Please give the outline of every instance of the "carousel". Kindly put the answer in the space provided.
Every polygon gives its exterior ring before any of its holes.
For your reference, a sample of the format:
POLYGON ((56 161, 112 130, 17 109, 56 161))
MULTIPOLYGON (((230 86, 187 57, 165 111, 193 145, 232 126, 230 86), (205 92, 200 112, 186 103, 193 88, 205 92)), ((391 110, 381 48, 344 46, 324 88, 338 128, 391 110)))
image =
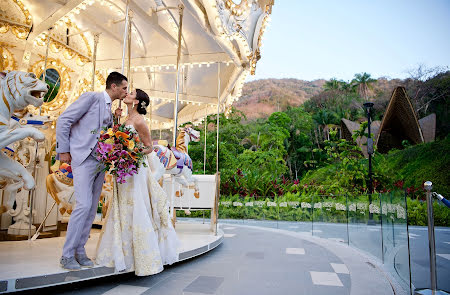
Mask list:
MULTIPOLYGON (((55 159, 55 126, 59 115, 85 91, 104 91, 106 78, 110 72, 117 71, 127 76, 130 89, 141 88, 151 97, 146 119, 155 145, 173 147, 169 151, 156 149, 152 152, 161 159, 160 184, 169 196, 172 221, 182 244, 179 249, 179 261, 211 251, 223 241, 223 233, 217 226, 220 173, 218 157, 219 119, 217 115, 217 158, 215 175, 192 175, 192 165, 188 153, 189 140, 198 141, 201 130, 194 130, 209 115, 229 112, 233 103, 241 96, 243 84, 247 76, 255 73, 264 32, 269 22, 274 0, 66 0, 1 0, 0 15, 0 76, 1 96, 0 137, 2 152, 0 156, 0 294, 68 283, 118 274, 114 269, 100 266, 75 272, 65 271, 59 264, 65 233, 75 202, 71 167, 55 159), (210 224, 176 222, 176 210, 211 210, 210 224)), ((107 174, 101 196, 97 215, 86 248, 88 256, 93 257, 113 192, 114 178, 107 174)), ((120 102, 115 101, 112 109, 119 107, 120 102)), ((205 150, 208 143, 205 135, 205 150)))

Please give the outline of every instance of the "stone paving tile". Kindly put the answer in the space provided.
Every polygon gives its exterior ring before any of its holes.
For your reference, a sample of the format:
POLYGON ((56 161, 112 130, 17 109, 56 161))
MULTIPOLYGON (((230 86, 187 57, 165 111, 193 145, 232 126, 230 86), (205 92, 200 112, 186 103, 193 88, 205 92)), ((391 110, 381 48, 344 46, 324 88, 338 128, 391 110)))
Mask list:
POLYGON ((444 258, 448 260, 450 260, 450 254, 436 254, 439 256, 444 258))
POLYGON ((144 287, 133 286, 127 285, 118 285, 118 286, 102 294, 105 295, 124 295, 122 294, 131 295, 140 295, 142 294, 150 288, 144 287))
POLYGON ((225 279, 223 277, 209 276, 200 276, 196 279, 190 284, 185 288, 184 287, 183 292, 189 292, 207 294, 214 294, 215 292, 225 279))
POLYGON ((304 255, 305 253, 305 249, 303 248, 286 248, 286 254, 293 255, 304 255))
POLYGON ((245 256, 250 258, 257 259, 264 259, 264 252, 247 252, 245 256))
POLYGON ((343 287, 343 285, 339 278, 337 274, 333 272, 322 272, 310 271, 311 277, 313 284, 317 285, 334 286, 343 287))
POLYGON ((349 274, 349 271, 346 265, 344 264, 331 263, 332 268, 333 268, 336 273, 347 274, 349 274))

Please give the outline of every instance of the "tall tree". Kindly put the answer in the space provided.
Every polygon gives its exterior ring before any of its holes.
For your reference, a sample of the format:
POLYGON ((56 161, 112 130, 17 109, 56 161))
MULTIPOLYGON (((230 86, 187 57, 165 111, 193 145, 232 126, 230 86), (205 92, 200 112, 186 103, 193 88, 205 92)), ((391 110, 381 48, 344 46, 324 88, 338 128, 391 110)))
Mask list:
POLYGON ((351 83, 353 87, 357 92, 360 96, 362 98, 365 100, 368 100, 368 91, 373 88, 373 82, 374 84, 377 80, 372 78, 370 74, 369 74, 365 72, 361 73, 355 74, 355 76, 351 83))
POLYGON ((340 81, 335 78, 331 78, 331 79, 325 82, 324 87, 325 90, 338 90, 340 89, 340 85, 341 81, 340 81))

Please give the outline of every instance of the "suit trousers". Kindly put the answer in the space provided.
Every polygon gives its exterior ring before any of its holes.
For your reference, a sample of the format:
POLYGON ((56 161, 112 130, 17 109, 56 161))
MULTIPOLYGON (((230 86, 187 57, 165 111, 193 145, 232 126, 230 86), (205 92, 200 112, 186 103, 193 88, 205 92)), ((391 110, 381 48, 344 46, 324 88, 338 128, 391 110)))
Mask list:
POLYGON ((99 172, 99 163, 91 153, 79 166, 72 166, 74 189, 76 200, 76 205, 70 217, 66 236, 66 240, 63 249, 62 256, 67 258, 74 257, 75 254, 86 254, 85 249, 85 245, 88 239, 93 222, 95 218, 104 180, 105 172, 99 172))

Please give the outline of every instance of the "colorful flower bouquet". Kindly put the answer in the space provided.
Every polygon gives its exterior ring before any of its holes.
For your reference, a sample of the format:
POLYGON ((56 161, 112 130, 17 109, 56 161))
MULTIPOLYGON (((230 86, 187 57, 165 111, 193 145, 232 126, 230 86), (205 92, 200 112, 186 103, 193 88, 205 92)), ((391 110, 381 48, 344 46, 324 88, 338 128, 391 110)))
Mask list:
POLYGON ((144 159, 143 147, 144 147, 138 136, 137 132, 123 124, 121 125, 115 125, 111 128, 103 128, 100 133, 99 141, 97 147, 97 158, 104 167, 101 171, 108 172, 114 176, 116 175, 117 183, 126 183, 126 177, 136 174, 141 165, 146 166, 144 159))

